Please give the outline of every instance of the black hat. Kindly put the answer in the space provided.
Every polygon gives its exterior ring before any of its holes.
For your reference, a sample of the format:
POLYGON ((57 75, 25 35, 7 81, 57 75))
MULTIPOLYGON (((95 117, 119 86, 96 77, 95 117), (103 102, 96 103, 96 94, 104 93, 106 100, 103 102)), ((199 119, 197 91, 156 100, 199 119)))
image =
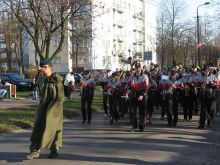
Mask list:
POLYGON ((208 66, 204 66, 203 71, 210 71, 210 67, 208 66))
POLYGON ((52 61, 49 59, 41 59, 40 62, 40 66, 47 65, 51 65, 52 67, 52 61))
POLYGON ((83 75, 88 75, 89 74, 89 70, 84 70, 83 73, 83 75))
POLYGON ((176 72, 178 71, 173 70, 171 70, 170 75, 173 76, 178 73, 176 72))
POLYGON ((138 61, 135 65, 135 68, 137 68, 141 67, 141 65, 138 61))
POLYGON ((112 75, 112 77, 118 76, 118 73, 116 72, 115 71, 112 75))

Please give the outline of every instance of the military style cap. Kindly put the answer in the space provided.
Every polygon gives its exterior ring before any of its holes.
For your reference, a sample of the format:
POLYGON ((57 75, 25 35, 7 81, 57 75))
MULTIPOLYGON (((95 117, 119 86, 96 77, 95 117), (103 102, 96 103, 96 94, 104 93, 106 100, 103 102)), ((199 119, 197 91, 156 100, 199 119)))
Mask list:
POLYGON ((170 75, 173 76, 177 74, 177 71, 173 70, 171 70, 170 75))
POLYGON ((135 68, 137 68, 141 67, 141 65, 138 61, 135 65, 135 68))
POLYGON ((47 65, 51 65, 52 67, 52 61, 49 59, 41 59, 40 62, 40 66, 47 65))
POLYGON ((83 75, 88 75, 89 74, 89 70, 84 70, 83 73, 83 75))
POLYGON ((118 74, 119 73, 116 72, 112 73, 112 77, 118 76, 118 74))

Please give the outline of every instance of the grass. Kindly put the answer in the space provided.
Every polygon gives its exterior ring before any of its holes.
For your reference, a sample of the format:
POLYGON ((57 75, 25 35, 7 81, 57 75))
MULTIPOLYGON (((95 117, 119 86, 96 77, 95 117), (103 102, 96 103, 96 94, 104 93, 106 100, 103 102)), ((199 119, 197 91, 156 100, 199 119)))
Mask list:
POLYGON ((16 93, 16 97, 19 98, 27 98, 32 96, 32 91, 20 91, 16 93))
MULTIPOLYGON (((0 132, 13 132, 17 130, 29 128, 33 127, 34 121, 34 117, 35 111, 37 107, 36 105, 27 105, 29 106, 24 106, 11 108, 7 109, 1 109, 0 107, 0 132)), ((79 116, 81 115, 81 111, 80 108, 81 104, 80 97, 77 97, 72 100, 65 100, 64 103, 64 118, 66 119, 70 119, 74 117, 79 116)), ((100 109, 102 109, 102 95, 98 95, 94 97, 93 103, 92 105, 93 111, 100 111, 100 109)), ((18 96, 21 97, 30 97, 29 92, 18 92, 18 96)))
POLYGON ((33 127, 34 115, 34 109, 37 107, 33 105, 31 106, 26 106, 18 107, 10 109, 0 109, 0 132, 12 132, 16 130, 28 128, 33 127))

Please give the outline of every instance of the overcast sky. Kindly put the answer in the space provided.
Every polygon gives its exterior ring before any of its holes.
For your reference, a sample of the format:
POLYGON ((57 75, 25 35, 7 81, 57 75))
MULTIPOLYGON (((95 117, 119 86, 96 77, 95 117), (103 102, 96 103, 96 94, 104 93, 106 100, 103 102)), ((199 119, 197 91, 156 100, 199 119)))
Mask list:
MULTIPOLYGON (((186 12, 186 16, 190 19, 192 18, 192 19, 196 17, 197 13, 196 15, 197 7, 200 5, 204 4, 206 2, 210 2, 207 0, 184 0, 185 2, 186 7, 185 12, 186 12)), ((200 16, 207 15, 213 15, 214 10, 213 9, 211 5, 210 3, 210 5, 206 5, 199 7, 199 14, 200 16)), ((158 6, 159 5, 161 0, 150 0, 156 2, 157 2, 158 6)))
MULTIPOLYGON (((196 13, 197 9, 198 6, 204 4, 206 2, 210 2, 206 0, 185 0, 186 6, 187 4, 187 10, 186 8, 187 15, 190 19, 190 17, 193 17, 191 18, 196 17, 196 13)), ((210 3, 210 5, 206 5, 202 6, 199 7, 199 15, 213 15, 214 10, 213 9, 211 5, 210 3)))

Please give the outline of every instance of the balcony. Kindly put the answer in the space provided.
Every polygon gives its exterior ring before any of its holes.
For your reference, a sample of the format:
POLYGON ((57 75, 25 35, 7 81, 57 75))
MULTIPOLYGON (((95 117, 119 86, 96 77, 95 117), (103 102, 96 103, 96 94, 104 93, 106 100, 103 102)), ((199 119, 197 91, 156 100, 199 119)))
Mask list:
POLYGON ((137 43, 137 40, 134 40, 133 43, 133 45, 137 45, 138 41, 137 43))
POLYGON ((140 20, 144 20, 144 17, 142 12, 138 12, 133 14, 133 18, 138 18, 140 20))
POLYGON ((118 28, 123 28, 125 26, 125 22, 121 20, 113 20, 113 26, 118 26, 118 28))
POLYGON ((117 38, 118 40, 118 42, 123 42, 123 37, 119 35, 117 38))
POLYGON ((139 32, 144 32, 145 28, 141 26, 138 26, 137 28, 139 32))
POLYGON ((117 13, 122 13, 120 14, 124 13, 125 9, 124 8, 121 4, 117 4, 113 3, 113 10, 119 12, 117 13))

